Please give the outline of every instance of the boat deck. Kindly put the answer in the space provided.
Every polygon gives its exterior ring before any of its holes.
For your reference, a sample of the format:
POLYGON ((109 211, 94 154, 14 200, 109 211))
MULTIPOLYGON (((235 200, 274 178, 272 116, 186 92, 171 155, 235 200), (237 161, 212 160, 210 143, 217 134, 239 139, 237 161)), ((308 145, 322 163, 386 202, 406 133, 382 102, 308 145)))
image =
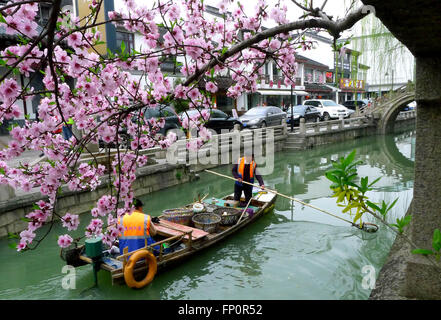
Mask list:
MULTIPOLYGON (((208 233, 202 230, 161 219, 159 223, 154 223, 156 229, 159 236, 165 239, 150 246, 169 241, 180 242, 183 246, 170 253, 164 254, 161 249, 160 255, 156 257, 158 262, 158 271, 199 251, 214 244, 247 225, 259 217, 273 209, 276 195, 269 192, 265 193, 259 193, 255 192, 248 208, 253 209, 254 213, 250 216, 246 213, 238 224, 230 225, 219 225, 215 233, 208 233), (188 236, 191 231, 191 238, 188 236)), ((113 257, 108 256, 104 257, 101 264, 101 268, 111 272, 112 282, 116 281, 119 282, 124 280, 123 269, 128 257, 127 252, 125 257, 121 256, 113 257)), ((212 212, 215 208, 232 206, 233 194, 220 199, 211 199, 203 200, 208 212, 212 212)), ((146 268, 145 261, 140 259, 135 265, 135 274, 145 272, 146 268)), ((83 254, 79 258, 88 263, 92 263, 91 259, 83 254)), ((246 208, 236 208, 243 211, 246 208)))
MULTIPOLYGON (((175 236, 180 235, 184 232, 192 231, 192 241, 196 241, 203 238, 210 234, 200 229, 194 228, 175 223, 165 220, 160 220, 160 223, 153 223, 159 235, 167 237, 171 237, 175 236)), ((185 235, 183 238, 186 240, 189 240, 189 236, 185 235)))

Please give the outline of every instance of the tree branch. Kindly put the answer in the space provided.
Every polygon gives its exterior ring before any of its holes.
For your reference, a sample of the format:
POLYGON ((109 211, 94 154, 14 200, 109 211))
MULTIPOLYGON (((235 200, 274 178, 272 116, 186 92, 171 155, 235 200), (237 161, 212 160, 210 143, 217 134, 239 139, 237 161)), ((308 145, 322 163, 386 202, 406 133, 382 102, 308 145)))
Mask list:
POLYGON ((341 32, 352 27, 357 22, 369 14, 370 13, 364 13, 361 7, 341 20, 335 21, 327 19, 311 19, 293 22, 262 31, 249 39, 242 42, 236 45, 216 59, 214 59, 198 70, 184 82, 183 86, 188 86, 195 81, 202 75, 215 66, 226 61, 230 57, 245 49, 266 39, 283 33, 287 33, 295 30, 311 28, 320 28, 328 30, 334 38, 339 38, 341 32))

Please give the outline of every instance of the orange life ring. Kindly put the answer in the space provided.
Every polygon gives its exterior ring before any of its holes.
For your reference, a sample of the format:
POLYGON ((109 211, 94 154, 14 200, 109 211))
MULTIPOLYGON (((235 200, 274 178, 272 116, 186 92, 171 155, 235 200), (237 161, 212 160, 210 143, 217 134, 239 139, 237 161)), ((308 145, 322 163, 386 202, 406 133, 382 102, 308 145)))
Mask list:
POLYGON ((132 288, 142 288, 150 283, 154 278, 156 274, 157 270, 157 263, 156 259, 152 253, 147 250, 141 250, 134 253, 130 258, 127 264, 124 269, 124 278, 127 285, 132 288), (147 274, 145 278, 140 281, 135 281, 133 272, 136 262, 144 257, 149 269, 147 274))

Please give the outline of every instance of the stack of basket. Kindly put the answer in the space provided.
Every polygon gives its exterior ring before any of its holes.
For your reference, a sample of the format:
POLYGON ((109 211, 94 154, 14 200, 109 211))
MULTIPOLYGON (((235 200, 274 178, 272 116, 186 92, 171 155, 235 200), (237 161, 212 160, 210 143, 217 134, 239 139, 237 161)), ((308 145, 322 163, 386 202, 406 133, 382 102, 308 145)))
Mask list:
POLYGON ((231 225, 235 224, 238 220, 241 214, 241 211, 237 209, 228 207, 222 207, 214 210, 213 213, 218 215, 221 219, 220 225, 231 225))
POLYGON ((216 232, 217 228, 221 221, 221 219, 217 214, 211 213, 200 213, 202 214, 197 214, 193 216, 192 220, 196 228, 200 229, 206 231, 204 232, 212 233, 216 232))
POLYGON ((191 226, 192 218, 194 214, 193 209, 191 205, 190 205, 183 208, 177 208, 164 210, 162 214, 162 219, 169 221, 187 226, 191 226))

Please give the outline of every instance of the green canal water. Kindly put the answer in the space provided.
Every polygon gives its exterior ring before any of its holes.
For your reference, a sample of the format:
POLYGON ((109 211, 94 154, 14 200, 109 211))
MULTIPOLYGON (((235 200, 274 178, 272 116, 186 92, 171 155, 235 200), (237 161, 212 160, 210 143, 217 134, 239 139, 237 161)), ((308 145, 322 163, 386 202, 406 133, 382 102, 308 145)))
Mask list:
MULTIPOLYGON (((365 234, 340 220, 279 197, 276 203, 275 210, 240 232, 189 260, 158 275, 150 285, 140 290, 132 290, 125 286, 112 286, 109 274, 101 270, 98 279, 100 287, 89 289, 93 284, 92 266, 83 266, 76 270, 76 288, 72 290, 62 289, 63 262, 59 257, 60 252, 56 242, 59 233, 66 233, 58 224, 37 250, 20 254, 9 248, 7 239, 0 240, 0 299, 367 299, 372 289, 362 287, 363 274, 362 267, 372 265, 378 273, 386 258, 395 236, 382 225, 376 234, 365 234)), ((385 137, 369 137, 304 151, 276 153, 273 173, 264 177, 265 185, 346 218, 331 196, 330 183, 323 175, 331 166, 331 161, 343 156, 356 149, 358 158, 365 163, 359 166, 359 174, 374 179, 381 176, 381 180, 369 195, 374 201, 399 199, 390 217, 391 220, 404 215, 412 199, 413 183, 413 164, 409 159, 413 158, 414 132, 409 132, 385 137)), ((164 209, 176 207, 192 202, 198 194, 219 197, 232 192, 233 182, 202 172, 198 181, 181 185, 147 195, 143 199, 147 213, 159 216, 164 209)), ((231 166, 225 166, 214 169, 222 174, 230 174, 231 166)), ((87 223, 87 217, 83 216, 82 226, 87 223)))

